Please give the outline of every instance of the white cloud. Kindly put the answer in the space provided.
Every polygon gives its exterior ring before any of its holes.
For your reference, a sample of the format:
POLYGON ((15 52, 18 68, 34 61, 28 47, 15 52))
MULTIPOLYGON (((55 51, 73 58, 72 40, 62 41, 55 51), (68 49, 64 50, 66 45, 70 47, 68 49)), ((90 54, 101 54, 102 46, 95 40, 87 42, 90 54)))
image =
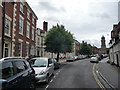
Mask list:
POLYGON ((110 35, 108 36, 106 35, 111 33, 110 32, 113 24, 118 23, 117 21, 118 19, 118 10, 117 4, 118 0, 105 0, 107 1, 99 0, 61 0, 35 0, 35 2, 30 2, 32 1, 28 0, 28 2, 37 15, 39 20, 38 21, 38 27, 42 27, 43 20, 44 21, 48 21, 50 29, 52 26, 57 24, 57 23, 65 25, 65 28, 73 33, 75 37, 78 41, 86 40, 95 45, 99 47, 100 47, 100 42, 102 34, 103 35, 105 36, 107 41, 106 42, 108 43, 110 39, 110 35))

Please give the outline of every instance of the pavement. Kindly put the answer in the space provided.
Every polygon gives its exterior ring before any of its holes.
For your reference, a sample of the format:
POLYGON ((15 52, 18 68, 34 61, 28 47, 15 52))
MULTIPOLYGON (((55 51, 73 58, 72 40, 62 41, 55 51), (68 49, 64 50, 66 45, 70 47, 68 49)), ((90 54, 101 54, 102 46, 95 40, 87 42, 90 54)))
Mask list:
POLYGON ((108 58, 106 58, 104 59, 103 60, 99 62, 98 67, 98 69, 101 75, 104 79, 104 81, 110 85, 112 86, 109 86, 115 89, 120 90, 120 67, 118 67, 114 65, 112 65, 106 62, 110 59, 108 58))

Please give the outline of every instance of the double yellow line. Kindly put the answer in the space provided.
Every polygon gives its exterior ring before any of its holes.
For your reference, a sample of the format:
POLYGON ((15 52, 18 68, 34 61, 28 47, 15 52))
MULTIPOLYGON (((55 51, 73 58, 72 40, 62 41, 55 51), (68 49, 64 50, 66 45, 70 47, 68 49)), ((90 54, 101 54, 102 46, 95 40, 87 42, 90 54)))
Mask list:
POLYGON ((98 78, 96 74, 96 67, 95 69, 96 65, 95 63, 93 66, 93 74, 96 81, 102 90, 107 90, 105 88, 98 78))

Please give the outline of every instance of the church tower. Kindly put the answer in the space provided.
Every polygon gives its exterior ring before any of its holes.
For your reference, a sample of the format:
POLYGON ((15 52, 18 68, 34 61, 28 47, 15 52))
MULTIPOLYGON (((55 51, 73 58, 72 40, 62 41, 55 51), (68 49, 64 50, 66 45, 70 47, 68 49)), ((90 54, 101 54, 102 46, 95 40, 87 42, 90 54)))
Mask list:
POLYGON ((102 36, 101 39, 101 54, 106 54, 106 42, 105 44, 106 41, 104 36, 102 36))

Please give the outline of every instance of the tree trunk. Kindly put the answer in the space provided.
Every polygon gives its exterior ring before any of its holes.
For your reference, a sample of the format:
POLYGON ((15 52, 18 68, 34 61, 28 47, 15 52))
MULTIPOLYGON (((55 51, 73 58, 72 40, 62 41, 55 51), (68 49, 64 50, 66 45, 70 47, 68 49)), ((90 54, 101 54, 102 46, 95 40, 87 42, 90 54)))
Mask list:
POLYGON ((57 54, 57 62, 59 62, 59 51, 57 54))

